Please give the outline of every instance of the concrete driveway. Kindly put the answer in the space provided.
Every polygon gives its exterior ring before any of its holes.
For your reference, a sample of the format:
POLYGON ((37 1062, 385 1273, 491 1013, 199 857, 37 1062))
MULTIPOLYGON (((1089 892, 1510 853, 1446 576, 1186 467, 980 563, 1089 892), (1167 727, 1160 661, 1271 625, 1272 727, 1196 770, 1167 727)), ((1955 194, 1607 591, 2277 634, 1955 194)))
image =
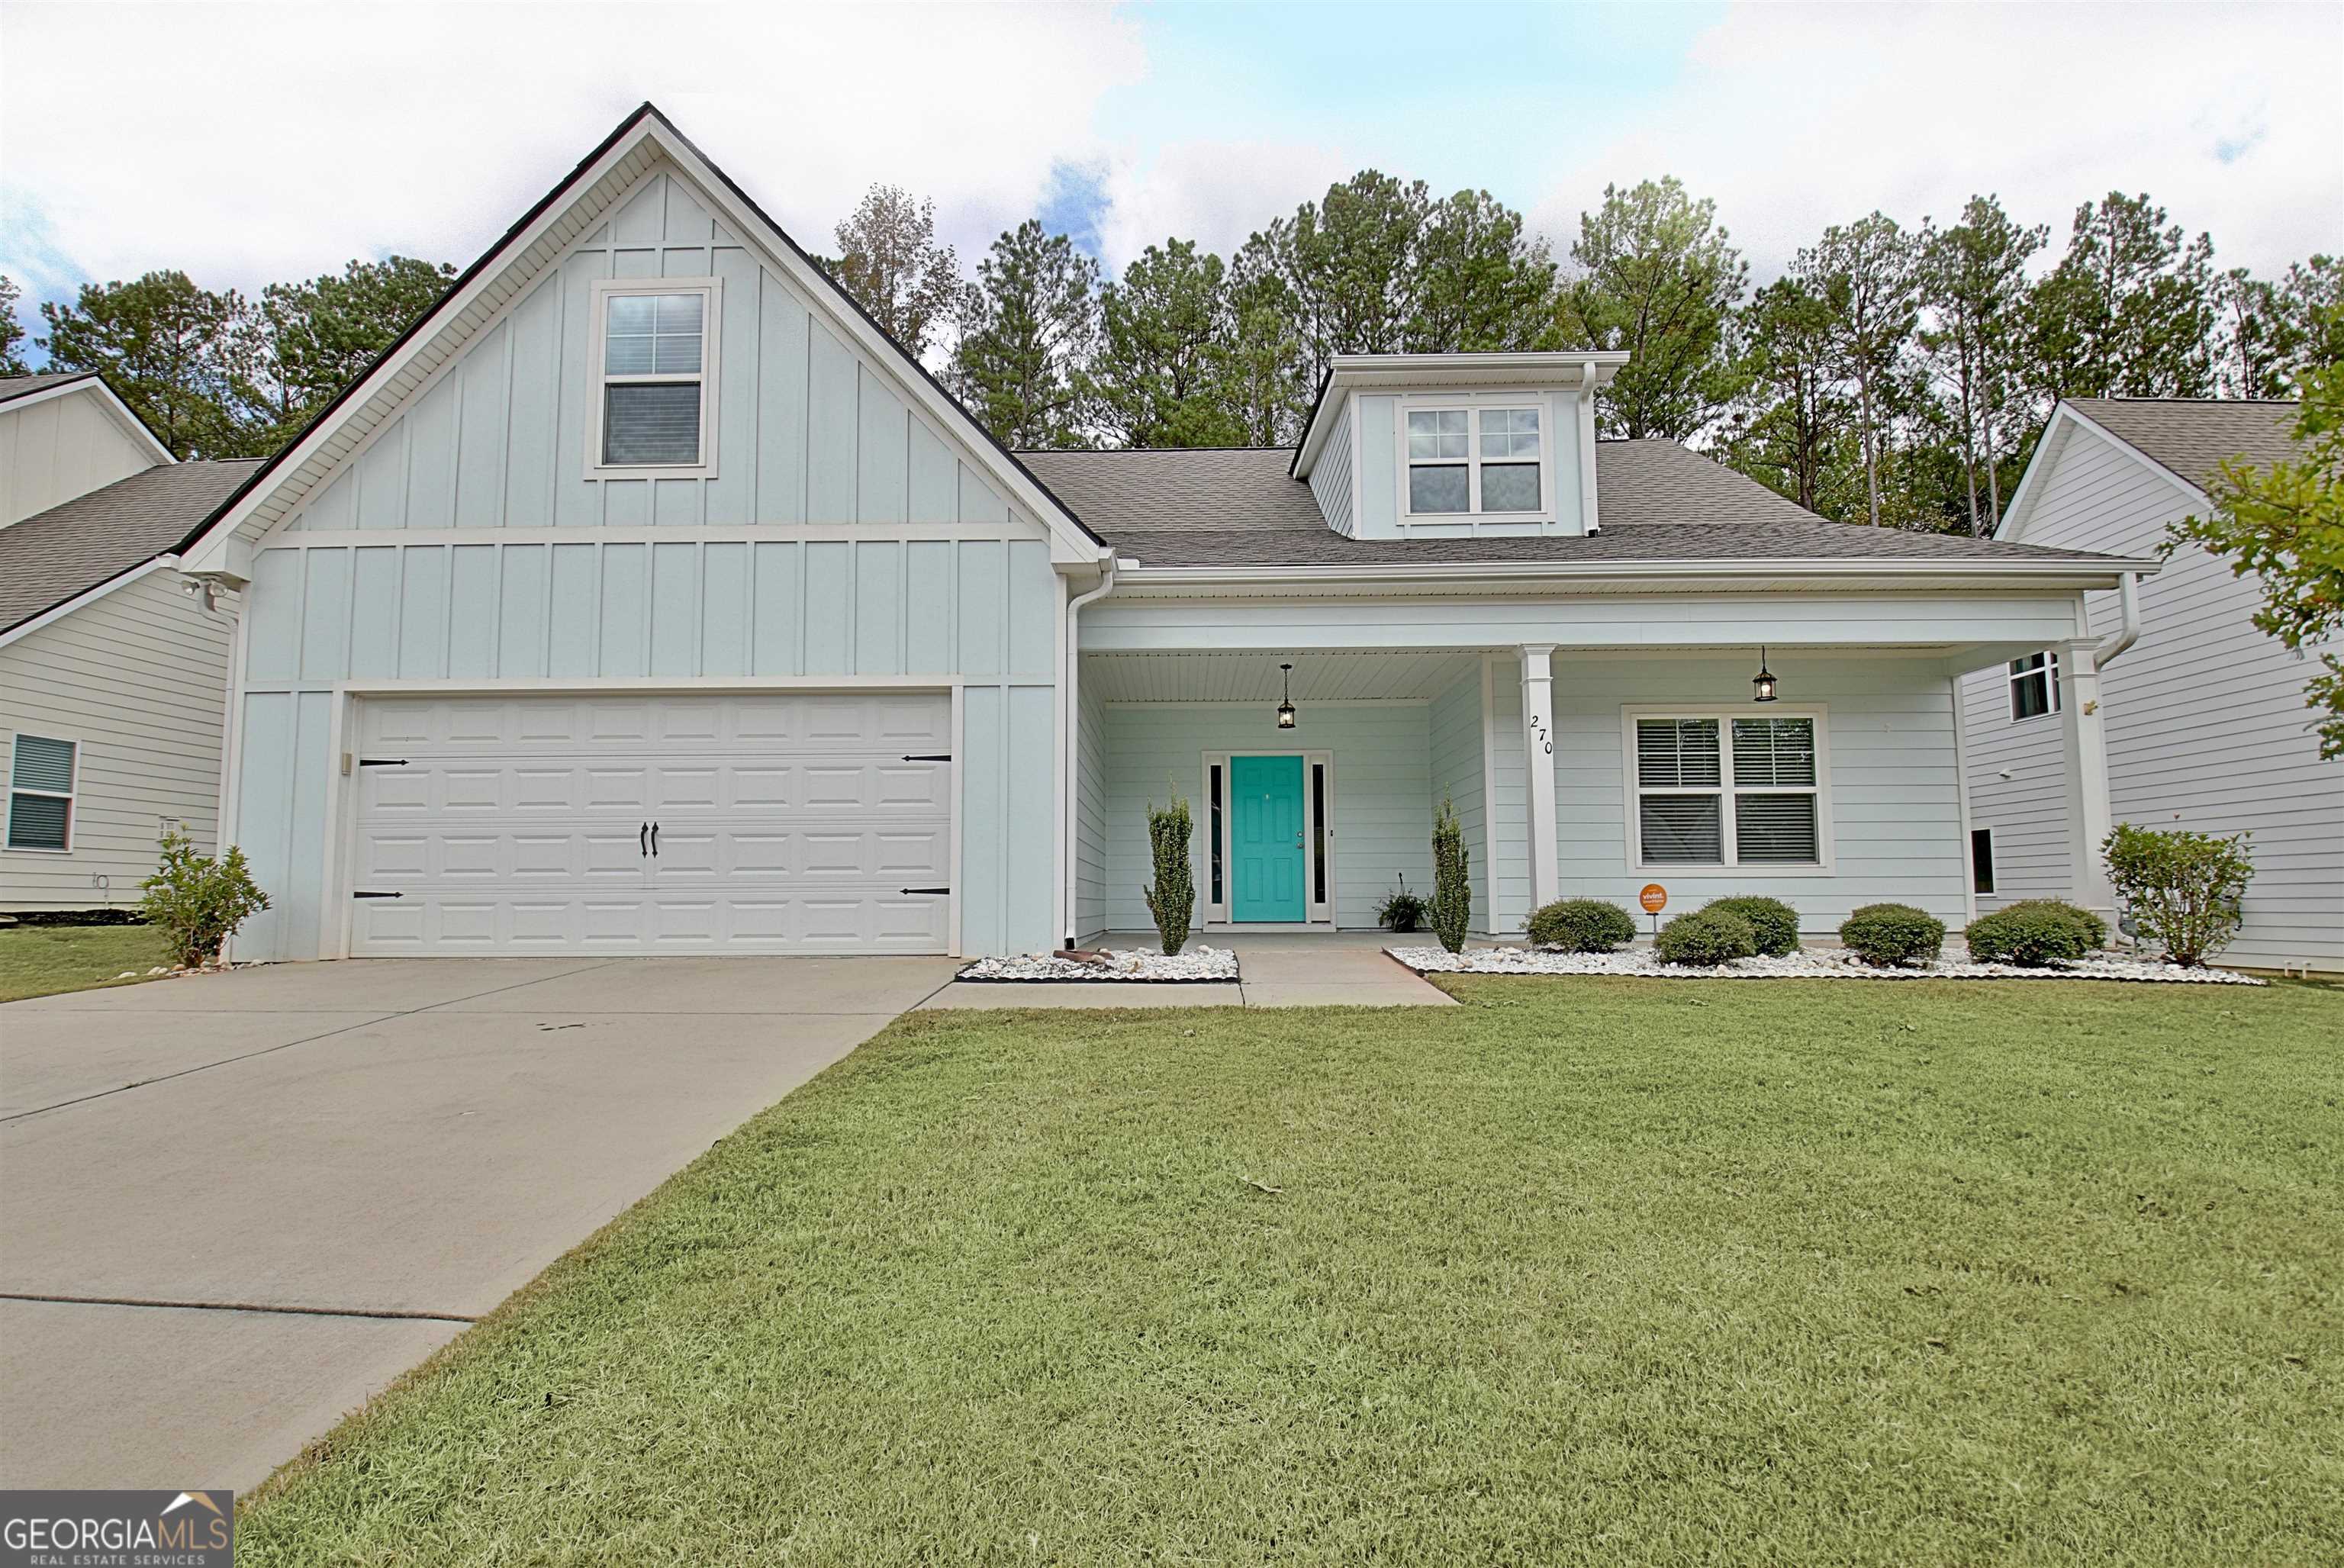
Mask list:
POLYGON ((0 1487, 250 1487, 318 1434, 738 1125, 951 981, 949 958, 382 961, 283 966, 0 1006, 0 1487))

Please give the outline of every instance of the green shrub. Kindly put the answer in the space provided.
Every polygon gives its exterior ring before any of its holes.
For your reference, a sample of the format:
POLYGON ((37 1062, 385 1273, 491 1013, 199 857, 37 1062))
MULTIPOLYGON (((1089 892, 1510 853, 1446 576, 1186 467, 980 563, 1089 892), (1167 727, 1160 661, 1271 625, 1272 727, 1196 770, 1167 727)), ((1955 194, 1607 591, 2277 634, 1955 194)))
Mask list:
POLYGON ((1758 950, 1756 935, 1750 922, 1743 916, 1711 905, 1675 918, 1663 926, 1655 940, 1655 950, 1663 964, 1688 966, 1715 966, 1754 956, 1758 950))
POLYGON ((2174 963, 2198 967, 2233 939, 2240 923, 2242 894, 2254 871, 2241 835, 2226 837, 2182 830, 2151 830, 2120 824, 2102 845, 2112 884, 2143 933, 2160 942, 2174 963))
POLYGON ((1445 949, 1452 954, 1462 952, 1470 919, 1470 857, 1452 802, 1445 796, 1432 839, 1435 872, 1434 893, 1430 906, 1431 924, 1445 949))
POLYGON ((1601 900, 1573 899, 1553 902, 1535 911, 1528 921, 1528 933, 1533 945, 1565 953, 1610 953, 1633 941, 1637 930, 1632 917, 1618 905, 1601 900))
POLYGON ((2072 922, 2080 931, 2086 951, 2106 947, 2108 936, 2107 924, 2100 916, 2081 906, 2062 899, 2046 898, 2021 900, 2004 905, 1999 914, 2044 914, 2072 922))
POLYGON ((1158 931, 1162 950, 1165 955, 1178 955, 1188 935, 1194 913, 1195 887, 1190 855, 1193 824, 1187 803, 1174 790, 1169 806, 1159 810, 1150 803, 1148 817, 1156 885, 1142 891, 1158 931))
POLYGON ((1395 933, 1412 933, 1418 930, 1429 915, 1430 905, 1424 898, 1406 888, 1404 874, 1399 874, 1398 890, 1388 892, 1377 906, 1376 916, 1379 925, 1395 933))
POLYGON ((1859 907, 1842 924, 1838 934, 1844 946, 1874 967, 1892 967, 1934 960, 1941 951, 1945 930, 1944 923, 1915 907, 1902 904, 1882 903, 1859 907))
POLYGON ((2055 910, 2013 906, 1971 922, 1965 934, 1971 958, 1980 962, 1995 962, 2038 967, 2054 967, 2081 958, 2090 950, 2086 927, 2055 910))
POLYGON ((175 828, 163 837, 157 869, 141 884, 144 895, 141 907, 148 923, 163 931, 178 963, 191 967, 216 957, 223 943, 253 914, 269 908, 269 900, 252 880, 243 851, 233 845, 217 859, 198 854, 190 839, 175 828))
POLYGON ((1761 895, 1735 895, 1709 901, 1703 907, 1738 915, 1750 923, 1756 936, 1758 954, 1770 956, 1783 956, 1797 952, 1800 947, 1797 915, 1791 905, 1780 899, 1761 895))

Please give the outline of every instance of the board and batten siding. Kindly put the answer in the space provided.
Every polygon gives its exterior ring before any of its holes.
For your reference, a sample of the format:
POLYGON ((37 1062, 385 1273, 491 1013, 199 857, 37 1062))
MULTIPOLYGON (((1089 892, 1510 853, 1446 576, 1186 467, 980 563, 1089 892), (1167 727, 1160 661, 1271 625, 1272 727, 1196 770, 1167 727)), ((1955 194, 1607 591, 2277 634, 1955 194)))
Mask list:
POLYGON ((814 541, 684 537, 670 541, 326 544, 264 549, 256 558, 246 639, 238 834, 276 906, 248 926, 237 948, 243 957, 314 957, 326 883, 325 806, 337 768, 329 740, 336 685, 451 680, 493 691, 499 683, 783 677, 887 677, 962 683, 960 897, 963 949, 973 954, 1032 951, 1052 945, 1055 645, 1059 585, 1042 539, 814 541))
POLYGON ((204 853, 216 853, 222 733, 236 598, 227 594, 212 612, 180 591, 177 574, 164 570, 138 577, 0 648, 0 768, 5 767, 18 732, 76 742, 76 788, 70 852, 59 854, 0 849, 0 910, 78 910, 135 905, 141 896, 138 884, 155 870, 159 838, 167 824, 180 824, 204 853))
MULTIPOLYGON (((2320 761, 2302 693, 2313 667, 2250 623, 2261 597, 2253 579, 2238 579, 2225 562, 2195 547, 2177 552, 2139 587, 2142 636, 2102 674, 2101 695, 2115 820, 2222 834, 2248 831, 2256 873, 2245 895, 2241 932, 2224 961, 2254 966, 2344 969, 2344 764, 2320 761)), ((2069 893, 2064 737, 2056 717, 2012 721, 2006 666, 1972 673, 1962 683, 1974 826, 1992 829, 1996 889, 1979 907, 2069 893)), ((2044 479, 2026 526, 2026 543, 2147 557, 2194 504, 2187 492, 2118 446, 2078 427, 2072 430, 2044 479)), ((2109 637, 2120 628, 2121 606, 2115 593, 2093 593, 2086 603, 2091 635, 2109 637)))
POLYGON ((18 406, 0 404, 0 527, 5 527, 157 465, 157 455, 127 433, 104 402, 106 394, 91 383, 18 406))
POLYGON ((761 524, 1008 523, 1012 508, 948 440, 891 389, 890 378, 862 360, 794 288, 712 217, 682 177, 663 169, 646 177, 615 210, 450 363, 285 525, 308 531, 583 527, 731 527, 761 524), (722 279, 714 426, 717 475, 704 479, 586 478, 599 378, 592 360, 591 284, 601 278, 714 277, 722 279))
POLYGON ((1196 829, 1192 855, 1200 912, 1209 896, 1210 816, 1203 770, 1207 753, 1264 754, 1325 751, 1333 753, 1331 901, 1339 927, 1372 929, 1377 904, 1404 873, 1411 888, 1430 890, 1431 807, 1430 704, 1420 702, 1311 703, 1294 730, 1278 730, 1273 712, 1261 704, 1108 703, 1106 710, 1104 762, 1108 926, 1126 933, 1153 929, 1141 890, 1153 880, 1147 812, 1176 792, 1189 801, 1196 829))

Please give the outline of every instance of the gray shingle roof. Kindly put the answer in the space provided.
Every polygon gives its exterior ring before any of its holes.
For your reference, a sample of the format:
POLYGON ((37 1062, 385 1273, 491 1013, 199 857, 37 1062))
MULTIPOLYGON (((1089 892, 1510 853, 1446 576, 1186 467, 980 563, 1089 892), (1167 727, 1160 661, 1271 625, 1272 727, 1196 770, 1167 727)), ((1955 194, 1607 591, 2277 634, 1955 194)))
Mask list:
POLYGON ((1365 565, 1425 563, 1813 559, 1948 560, 1975 559, 2107 559, 1993 541, 1841 524, 1819 517, 1746 477, 1672 440, 1637 440, 1598 443, 1599 535, 1581 538, 1559 536, 1387 540, 1349 539, 1328 528, 1306 483, 1288 477, 1288 449, 1020 453, 1029 469, 1121 554, 1149 565, 1365 565))
POLYGON ((0 403, 72 382, 95 377, 97 372, 84 370, 80 371, 45 372, 0 378, 0 403))
POLYGON ((2202 490, 2209 488, 2225 460, 2238 456, 2259 466, 2297 460, 2303 454, 2292 433, 2300 408, 2295 401, 2225 400, 2132 399, 2070 399, 2070 408, 2173 473, 2202 490))
POLYGON ((176 551, 257 466, 258 459, 159 464, 0 530, 0 632, 15 627, 157 556, 176 551))

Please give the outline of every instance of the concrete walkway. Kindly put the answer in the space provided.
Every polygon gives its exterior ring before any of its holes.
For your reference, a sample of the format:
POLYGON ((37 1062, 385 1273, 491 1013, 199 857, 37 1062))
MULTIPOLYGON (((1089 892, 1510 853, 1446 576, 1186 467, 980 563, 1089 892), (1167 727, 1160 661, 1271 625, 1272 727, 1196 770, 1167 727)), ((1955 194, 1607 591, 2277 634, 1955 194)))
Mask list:
MULTIPOLYGON (((1233 984, 1042 983, 955 983, 920 1005, 924 1008, 1094 1008, 1212 1007, 1283 1007, 1330 1006, 1456 1006, 1454 999, 1385 955, 1387 934, 1357 932, 1238 935, 1217 933, 1191 938, 1191 945, 1231 948, 1238 956, 1239 980, 1233 984)), ((1101 945, 1116 949, 1157 946, 1156 933, 1114 933, 1101 945)))
POLYGON ((723 1136, 950 981, 955 964, 945 958, 571 960, 372 960, 286 966, 35 999, 0 1007, 0 1488, 231 1486, 242 1491, 723 1136))

